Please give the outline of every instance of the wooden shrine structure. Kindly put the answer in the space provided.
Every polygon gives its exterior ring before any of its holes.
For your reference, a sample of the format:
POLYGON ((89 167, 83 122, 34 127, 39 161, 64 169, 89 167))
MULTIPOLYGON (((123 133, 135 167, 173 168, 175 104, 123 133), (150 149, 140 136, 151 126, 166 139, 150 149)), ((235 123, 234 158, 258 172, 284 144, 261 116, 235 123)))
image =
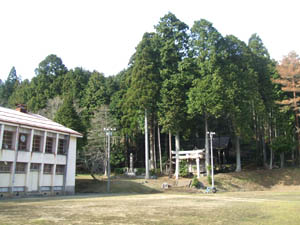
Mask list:
POLYGON ((182 159, 188 160, 189 164, 189 172, 192 172, 192 160, 196 160, 197 174, 197 178, 200 178, 200 160, 203 159, 201 160, 205 159, 205 149, 196 149, 196 150, 178 151, 178 155, 176 151, 172 151, 172 155, 175 155, 171 157, 174 159, 176 159, 176 166, 175 171, 176 179, 178 179, 179 171, 179 160, 184 160, 182 159))

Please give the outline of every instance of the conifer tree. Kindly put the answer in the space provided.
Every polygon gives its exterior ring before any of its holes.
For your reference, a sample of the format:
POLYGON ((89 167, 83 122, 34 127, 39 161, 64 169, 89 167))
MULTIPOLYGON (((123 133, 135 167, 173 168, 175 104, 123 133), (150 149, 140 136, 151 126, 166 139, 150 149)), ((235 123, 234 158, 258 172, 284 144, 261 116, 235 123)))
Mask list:
POLYGON ((276 102, 279 104, 288 107, 288 108, 293 110, 295 114, 295 126, 297 130, 298 135, 298 153, 300 156, 300 133, 299 126, 300 106, 299 108, 300 100, 300 96, 297 94, 300 93, 300 59, 296 52, 292 51, 286 56, 282 59, 281 63, 277 66, 277 70, 279 74, 280 78, 276 79, 273 80, 274 83, 282 85, 281 89, 284 92, 292 93, 292 97, 288 97, 283 100, 279 101, 276 102))

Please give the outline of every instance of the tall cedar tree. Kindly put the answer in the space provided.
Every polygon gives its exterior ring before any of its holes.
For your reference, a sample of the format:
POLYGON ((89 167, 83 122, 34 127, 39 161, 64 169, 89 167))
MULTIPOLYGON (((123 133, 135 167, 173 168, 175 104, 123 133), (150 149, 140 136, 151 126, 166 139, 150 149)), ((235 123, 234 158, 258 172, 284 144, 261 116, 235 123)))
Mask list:
POLYGON ((2 87, 2 91, 0 99, 0 104, 3 106, 8 106, 9 101, 9 97, 13 94, 15 90, 17 90, 18 87, 21 81, 20 77, 18 77, 15 67, 12 67, 8 76, 2 87))
POLYGON ((271 59, 269 54, 261 39, 257 34, 253 34, 250 38, 248 42, 248 46, 252 53, 251 59, 253 68, 257 76, 257 80, 258 84, 257 89, 258 93, 257 98, 253 100, 252 106, 253 118, 253 129, 255 133, 256 147, 256 159, 257 163, 261 163, 260 157, 261 149, 263 154, 263 165, 267 166, 267 149, 266 147, 268 139, 271 140, 273 131, 275 116, 274 118, 276 107, 273 100, 275 99, 274 88, 271 79, 273 75, 274 77, 275 66, 271 59))
POLYGON ((251 66, 251 59, 250 61, 251 54, 250 50, 246 45, 246 44, 234 36, 230 35, 225 37, 226 45, 226 67, 224 71, 224 79, 225 83, 224 96, 225 94, 224 110, 230 119, 235 141, 236 157, 236 170, 237 172, 241 171, 241 164, 240 141, 240 137, 251 137, 251 123, 250 123, 252 116, 249 106, 251 106, 251 102, 257 97, 257 79, 256 74, 251 66))
POLYGON ((124 106, 124 108, 130 117, 140 117, 147 110, 148 119, 150 127, 150 165, 151 169, 155 169, 154 160, 154 143, 153 139, 154 123, 154 118, 156 117, 157 109, 157 103, 159 96, 159 88, 161 85, 161 80, 159 68, 160 68, 160 52, 159 52, 157 36, 153 33, 145 33, 142 40, 137 47, 135 55, 133 57, 133 62, 131 75, 130 80, 130 86, 126 94, 126 100, 124 106))
MULTIPOLYGON (((179 102, 183 100, 181 97, 182 93, 177 92, 183 87, 177 82, 182 79, 182 75, 179 70, 179 64, 182 62, 183 58, 187 57, 188 49, 188 39, 189 37, 187 33, 188 27, 185 23, 181 21, 172 13, 168 13, 168 14, 161 18, 159 22, 155 27, 157 33, 160 39, 161 72, 163 83, 161 91, 161 100, 159 103, 159 124, 163 126, 163 132, 171 132, 175 133, 175 147, 178 152, 180 148, 180 129, 178 129, 182 123, 184 119, 181 115, 182 114, 182 110, 178 108, 179 102), (166 94, 169 90, 173 90, 172 98, 172 102, 175 103, 176 101, 176 97, 178 97, 178 101, 177 105, 171 108, 167 108, 164 104, 168 102, 168 98, 171 97, 166 94), (180 95, 176 96, 176 93, 180 95)), ((171 166, 171 158, 170 160, 170 168, 171 166)))
POLYGON ((208 130, 208 117, 210 116, 219 117, 223 107, 223 89, 224 91, 222 73, 222 50, 224 42, 221 34, 211 25, 213 24, 203 19, 195 22, 191 30, 191 37, 192 55, 195 61, 197 68, 197 73, 195 76, 192 87, 189 91, 188 96, 189 94, 188 105, 190 114, 203 115, 205 120, 205 135, 206 163, 206 167, 210 165, 209 159, 208 136, 207 134, 208 130))

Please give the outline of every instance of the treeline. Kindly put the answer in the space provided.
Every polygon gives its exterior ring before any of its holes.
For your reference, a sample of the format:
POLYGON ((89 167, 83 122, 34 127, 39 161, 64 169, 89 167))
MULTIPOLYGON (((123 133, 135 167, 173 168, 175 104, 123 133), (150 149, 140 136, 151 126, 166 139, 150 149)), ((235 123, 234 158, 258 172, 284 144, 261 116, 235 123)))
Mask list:
POLYGON ((195 22, 191 29, 173 14, 169 13, 160 19, 153 33, 145 33, 130 60, 127 68, 114 76, 105 77, 102 73, 95 71, 91 72, 81 68, 67 69, 60 58, 55 55, 49 55, 38 66, 35 71, 35 77, 30 80, 20 80, 14 67, 5 82, 0 83, 0 105, 11 107, 18 103, 25 103, 30 111, 42 114, 84 134, 84 138, 79 141, 79 158, 86 162, 90 169, 96 171, 99 164, 105 157, 105 145, 103 127, 114 126, 117 130, 114 135, 118 137, 114 143, 112 161, 114 167, 121 167, 127 162, 129 153, 134 152, 136 159, 144 160, 144 121, 147 120, 150 145, 150 169, 157 168, 162 157, 162 165, 168 161, 170 148, 181 149, 180 142, 188 142, 198 148, 196 138, 205 138, 205 145, 208 149, 207 131, 214 131, 220 136, 231 136, 236 154, 236 170, 241 171, 241 154, 245 151, 252 151, 257 164, 272 168, 274 157, 279 155, 283 166, 285 155, 294 162, 298 155, 295 144, 295 113, 289 107, 281 108, 276 102, 290 97, 290 94, 282 91, 279 85, 271 81, 280 77, 276 69, 277 63, 271 59, 267 49, 257 34, 253 34, 247 44, 232 35, 222 36, 210 22, 203 19, 195 22), (175 136, 175 146, 167 139, 175 136))

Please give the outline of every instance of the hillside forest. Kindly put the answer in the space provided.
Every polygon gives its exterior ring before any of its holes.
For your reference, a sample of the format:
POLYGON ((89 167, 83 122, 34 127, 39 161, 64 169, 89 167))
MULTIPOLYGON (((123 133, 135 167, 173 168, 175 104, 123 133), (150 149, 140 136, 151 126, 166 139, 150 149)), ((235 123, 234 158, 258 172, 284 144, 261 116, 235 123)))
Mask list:
POLYGON ((149 147, 150 169, 165 170, 170 160, 170 151, 175 149, 186 150, 208 148, 209 143, 207 131, 214 131, 218 137, 229 137, 231 141, 230 148, 235 155, 227 160, 232 163, 236 171, 241 171, 244 165, 253 162, 258 166, 269 168, 298 165, 300 148, 298 127, 300 80, 300 60, 296 52, 290 52, 279 63, 272 59, 259 36, 253 33, 247 44, 233 35, 222 36, 210 21, 203 19, 196 21, 191 28, 173 14, 169 13, 160 19, 154 27, 154 32, 145 33, 137 45, 135 52, 129 60, 127 68, 114 75, 109 76, 97 71, 89 71, 79 67, 68 69, 57 55, 51 54, 41 61, 34 72, 35 76, 30 80, 23 80, 13 66, 5 81, 0 81, 0 106, 14 108, 16 104, 26 104, 29 111, 37 113, 82 133, 84 138, 78 139, 77 164, 79 171, 89 171, 93 174, 104 171, 106 158, 106 136, 103 128, 111 127, 116 128, 112 135, 111 166, 115 169, 129 166, 129 154, 133 153, 135 167, 145 168, 145 126, 149 135, 149 147))

